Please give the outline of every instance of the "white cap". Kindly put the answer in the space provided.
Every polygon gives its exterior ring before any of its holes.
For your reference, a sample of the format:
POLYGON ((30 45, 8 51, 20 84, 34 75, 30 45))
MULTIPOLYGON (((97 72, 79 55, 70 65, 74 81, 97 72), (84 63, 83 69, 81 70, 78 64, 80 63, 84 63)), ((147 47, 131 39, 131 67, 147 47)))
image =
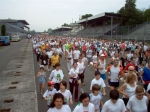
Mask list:
POLYGON ((44 68, 44 65, 40 65, 40 68, 44 68))
POLYGON ((106 55, 103 54, 100 55, 101 57, 106 55))

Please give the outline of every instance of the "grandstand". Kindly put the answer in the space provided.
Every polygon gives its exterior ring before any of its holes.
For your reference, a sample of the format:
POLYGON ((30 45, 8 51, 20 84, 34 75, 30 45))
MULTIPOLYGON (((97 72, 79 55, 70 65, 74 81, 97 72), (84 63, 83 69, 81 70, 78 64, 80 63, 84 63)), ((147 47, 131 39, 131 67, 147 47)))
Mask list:
POLYGON ((70 35, 70 33, 72 29, 71 27, 61 26, 63 27, 57 28, 53 30, 52 31, 51 35, 59 36, 62 35, 66 36, 70 35))
POLYGON ((71 23, 69 28, 66 31, 66 29, 61 27, 61 28, 54 29, 52 34, 54 35, 71 36, 85 37, 107 39, 128 40, 130 40, 141 41, 150 40, 150 22, 148 22, 148 21, 142 24, 133 25, 129 25, 121 26, 122 25, 118 22, 118 18, 122 17, 120 16, 122 15, 112 13, 108 13, 106 12, 90 17, 89 17, 85 19, 80 20, 75 23, 71 23))
POLYGON ((5 24, 6 28, 6 34, 10 36, 14 35, 25 36, 26 36, 29 30, 29 27, 26 25, 30 25, 24 20, 20 20, 8 19, 0 19, 0 26, 4 24, 5 24))
POLYGON ((107 12, 103 13, 102 13, 88 18, 77 21, 77 24, 72 24, 72 28, 71 35, 73 35, 85 37, 97 37, 104 36, 104 34, 110 31, 114 28, 120 25, 120 23, 117 23, 116 18, 119 18, 120 16, 119 14, 109 13, 105 13, 107 12))

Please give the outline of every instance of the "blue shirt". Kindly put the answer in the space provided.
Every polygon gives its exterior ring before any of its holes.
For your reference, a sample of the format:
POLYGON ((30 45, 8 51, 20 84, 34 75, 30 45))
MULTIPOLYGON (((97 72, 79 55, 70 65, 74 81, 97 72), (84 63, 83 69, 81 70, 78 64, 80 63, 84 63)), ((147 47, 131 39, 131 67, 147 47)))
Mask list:
POLYGON ((143 76, 143 80, 146 81, 150 81, 150 69, 146 67, 144 67, 143 72, 144 70, 143 76))

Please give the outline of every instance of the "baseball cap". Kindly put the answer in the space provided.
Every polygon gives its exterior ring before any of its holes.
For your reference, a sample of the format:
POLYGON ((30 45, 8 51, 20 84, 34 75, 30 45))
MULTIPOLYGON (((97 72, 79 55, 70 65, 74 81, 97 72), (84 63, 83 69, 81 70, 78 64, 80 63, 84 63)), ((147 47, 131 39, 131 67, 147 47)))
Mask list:
POLYGON ((106 55, 103 54, 100 55, 101 57, 106 55))

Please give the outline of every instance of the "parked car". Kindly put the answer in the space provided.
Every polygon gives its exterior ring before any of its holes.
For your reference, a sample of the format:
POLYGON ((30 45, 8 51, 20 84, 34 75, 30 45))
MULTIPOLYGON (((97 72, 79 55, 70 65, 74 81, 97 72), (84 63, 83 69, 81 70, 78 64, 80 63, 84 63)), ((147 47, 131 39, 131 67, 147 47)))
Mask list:
POLYGON ((8 36, 0 36, 0 44, 5 45, 10 45, 10 37, 8 36))
POLYGON ((21 40, 19 36, 12 36, 11 39, 11 41, 17 42, 21 40))

